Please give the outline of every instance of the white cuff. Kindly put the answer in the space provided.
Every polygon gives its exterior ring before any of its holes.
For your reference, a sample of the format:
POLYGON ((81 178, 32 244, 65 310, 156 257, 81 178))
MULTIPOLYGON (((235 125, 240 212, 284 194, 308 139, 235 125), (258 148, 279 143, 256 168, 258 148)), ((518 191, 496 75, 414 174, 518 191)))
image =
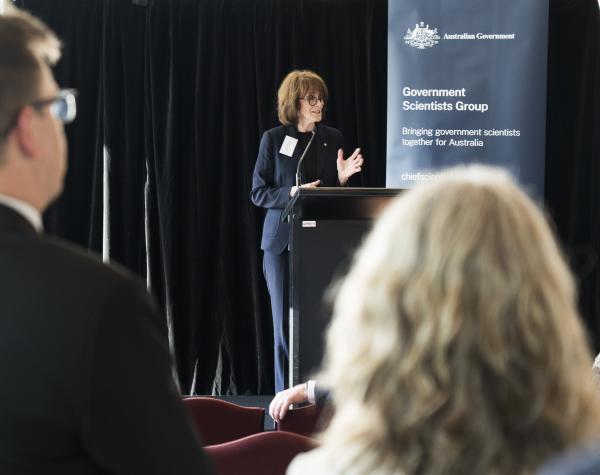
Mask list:
POLYGON ((599 375, 600 373, 600 354, 598 354, 595 359, 593 366, 594 371, 596 371, 599 375))
POLYGON ((315 390, 315 381, 310 379, 307 383, 307 398, 309 403, 314 404, 316 403, 315 390))

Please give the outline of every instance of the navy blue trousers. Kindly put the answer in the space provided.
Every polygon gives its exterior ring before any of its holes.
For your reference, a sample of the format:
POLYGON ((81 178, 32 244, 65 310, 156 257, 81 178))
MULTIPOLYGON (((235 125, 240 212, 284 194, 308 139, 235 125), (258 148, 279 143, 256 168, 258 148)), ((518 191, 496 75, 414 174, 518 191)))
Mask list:
POLYGON ((274 335, 274 353, 275 387, 276 392, 282 391, 286 387, 288 380, 289 368, 288 364, 289 358, 288 344, 289 326, 288 283, 289 275, 289 254, 286 249, 282 254, 278 254, 268 251, 264 251, 263 266, 263 271, 270 296, 274 335))

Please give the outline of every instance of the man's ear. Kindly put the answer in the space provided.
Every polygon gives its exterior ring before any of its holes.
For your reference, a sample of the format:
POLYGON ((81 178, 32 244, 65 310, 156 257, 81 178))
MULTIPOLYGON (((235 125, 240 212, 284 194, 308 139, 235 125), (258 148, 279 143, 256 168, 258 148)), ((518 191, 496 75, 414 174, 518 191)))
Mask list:
POLYGON ((37 135, 34 122, 36 113, 31 106, 23 106, 19 112, 14 130, 15 135, 18 147, 24 156, 31 157, 35 157, 37 150, 37 135))

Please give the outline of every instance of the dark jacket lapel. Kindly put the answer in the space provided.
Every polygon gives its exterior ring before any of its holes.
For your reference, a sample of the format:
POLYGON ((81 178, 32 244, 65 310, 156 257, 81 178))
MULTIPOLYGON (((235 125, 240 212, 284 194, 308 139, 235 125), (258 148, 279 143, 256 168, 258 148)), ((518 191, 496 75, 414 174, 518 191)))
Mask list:
POLYGON ((316 155, 318 170, 318 177, 324 177, 325 168, 331 155, 331 150, 330 150, 333 145, 329 143, 329 137, 327 133, 325 128, 321 127, 317 123, 316 128, 316 133, 313 145, 316 149, 316 155))

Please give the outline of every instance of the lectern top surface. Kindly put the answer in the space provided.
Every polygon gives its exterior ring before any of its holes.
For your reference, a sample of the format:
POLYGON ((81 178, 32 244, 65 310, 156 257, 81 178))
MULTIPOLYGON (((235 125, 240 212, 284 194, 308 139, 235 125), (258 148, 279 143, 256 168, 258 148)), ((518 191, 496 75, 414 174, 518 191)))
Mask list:
POLYGON ((301 189, 288 204, 284 210, 281 217, 282 221, 291 216, 295 219, 336 219, 340 220, 357 219, 372 219, 379 215, 386 203, 404 190, 391 188, 374 188, 324 187, 322 188, 311 188, 301 189))
POLYGON ((319 187, 315 188, 300 188, 294 198, 306 196, 320 196, 333 195, 337 196, 341 195, 360 196, 394 196, 404 191, 403 189, 393 188, 360 187, 359 187, 319 187))

